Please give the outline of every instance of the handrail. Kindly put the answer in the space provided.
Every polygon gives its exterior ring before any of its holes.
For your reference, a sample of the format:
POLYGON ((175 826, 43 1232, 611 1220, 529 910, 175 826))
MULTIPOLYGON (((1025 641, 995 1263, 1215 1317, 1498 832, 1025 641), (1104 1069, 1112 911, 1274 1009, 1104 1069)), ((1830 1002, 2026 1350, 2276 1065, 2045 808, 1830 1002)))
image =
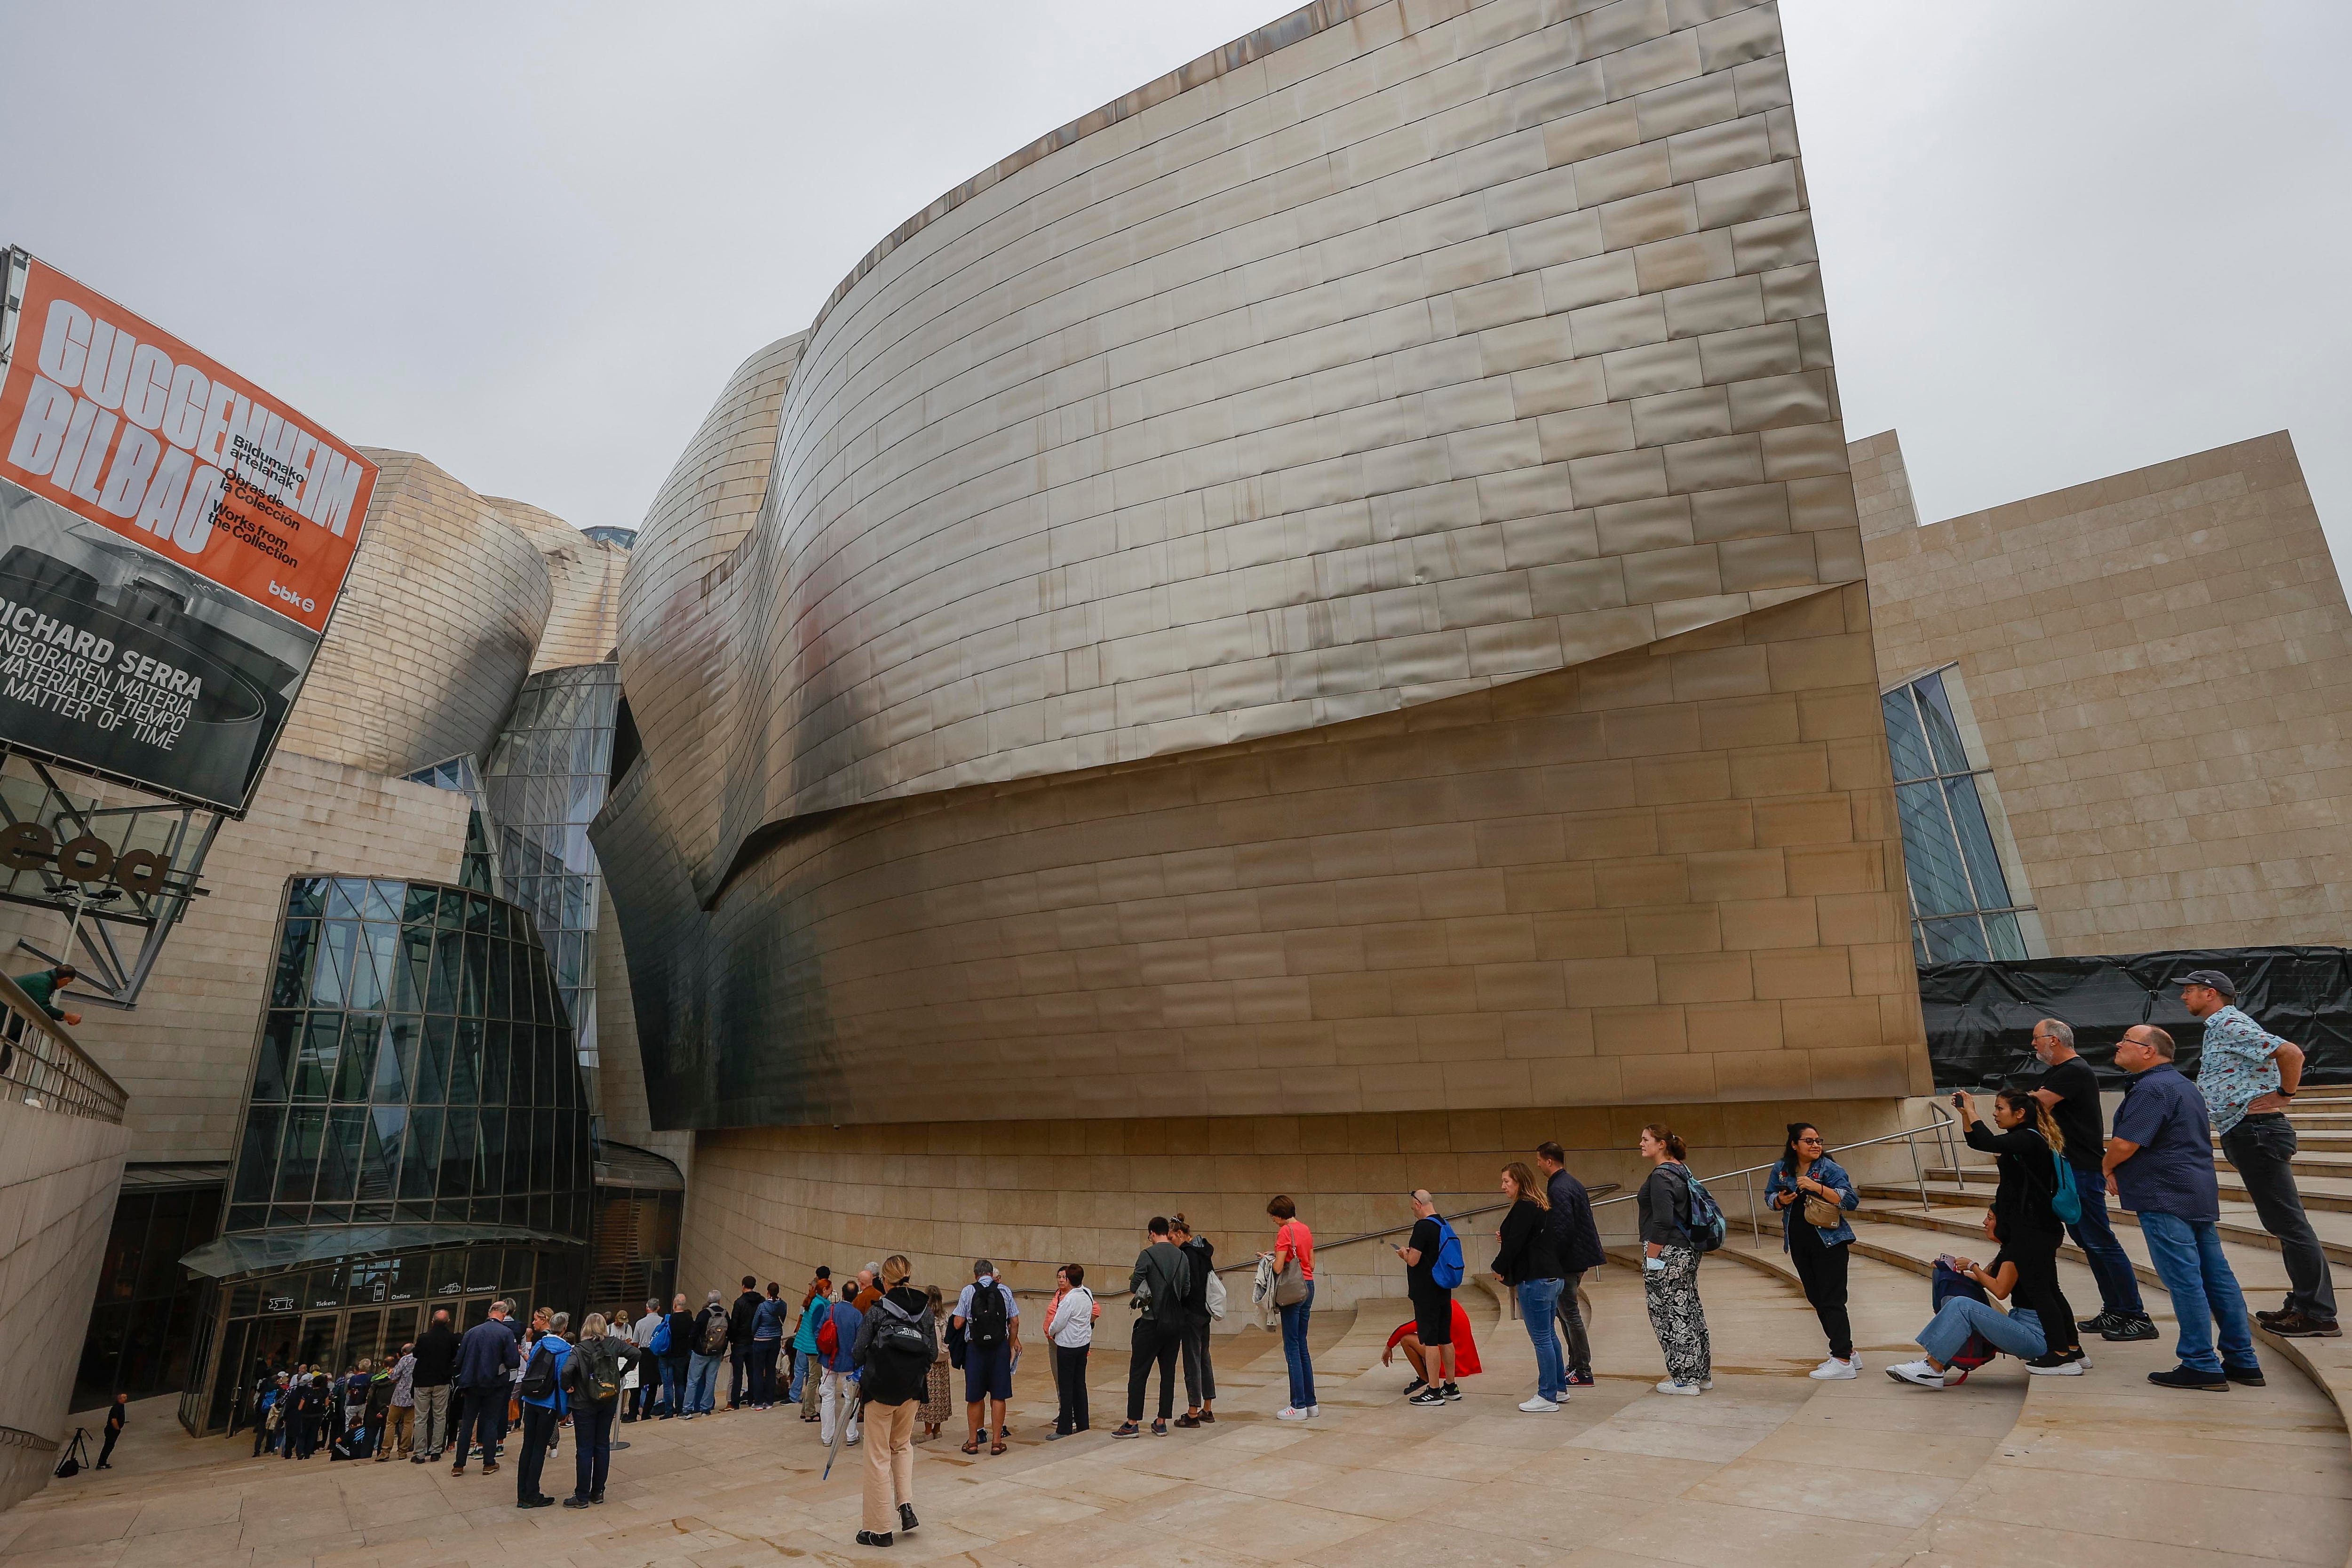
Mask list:
MULTIPOLYGON (((1318 1241, 1312 1248, 1317 1257, 1339 1247, 1411 1231, 1419 1221, 1413 1220, 1379 1230, 1369 1231, 1330 1241, 1318 1241)), ((1507 1209, 1512 1205, 1506 1202, 1495 1202, 1448 1215, 1440 1211, 1436 1216, 1450 1223, 1507 1209)), ((1255 1269, 1256 1260, 1255 1255, 1249 1261, 1222 1267, 1215 1272, 1223 1273, 1255 1269)), ((1620 1183, 1603 1183, 1587 1189, 1588 1194, 1617 1192, 1620 1183)))
POLYGON ((72 1039, 14 980, 0 974, 0 1102, 17 1101, 32 1107, 118 1123, 121 1122, 128 1093, 72 1039))
MULTIPOLYGON (((1933 1212, 1927 1194, 1925 1172, 1918 1160, 1916 1140, 1921 1134, 1933 1134, 1948 1139, 1957 1123, 1955 1118, 1937 1100, 1927 1102, 1938 1120, 1934 1123, 1824 1149, 1824 1156, 1904 1139, 1908 1143, 1923 1212, 1933 1212)), ((1759 1164, 1697 1178, 1703 1184, 1743 1177, 1748 1192, 1752 1246, 1760 1247, 1760 1225, 1756 1205, 1753 1174, 1778 1167, 1782 1162, 1778 1158, 1759 1164)), ((1638 1199, 1639 1192, 1597 1201, 1595 1207, 1638 1199)))

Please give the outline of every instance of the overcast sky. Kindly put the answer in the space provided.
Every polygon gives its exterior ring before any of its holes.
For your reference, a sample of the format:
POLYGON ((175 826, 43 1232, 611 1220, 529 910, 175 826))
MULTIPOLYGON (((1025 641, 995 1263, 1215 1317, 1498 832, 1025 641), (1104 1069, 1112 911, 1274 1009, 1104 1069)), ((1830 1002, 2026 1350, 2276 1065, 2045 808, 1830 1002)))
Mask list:
MULTIPOLYGON (((420 450, 481 492, 526 498, 583 525, 633 525, 733 365, 763 343, 805 326, 838 279, 880 236, 946 189, 1051 128, 1273 17, 1277 0, 1129 5, 1097 0, 895 0, 889 4, 173 6, 0 0, 0 32, 16 61, 0 127, 0 240, 20 244, 247 374, 349 440, 420 450)), ((2352 247, 2352 103, 2336 69, 2352 50, 2352 5, 1785 0, 1785 25, 1850 435, 1900 428, 1924 518, 1931 521, 2282 427, 2291 429, 2340 559, 2352 545, 2352 325, 2343 261, 2352 247)))

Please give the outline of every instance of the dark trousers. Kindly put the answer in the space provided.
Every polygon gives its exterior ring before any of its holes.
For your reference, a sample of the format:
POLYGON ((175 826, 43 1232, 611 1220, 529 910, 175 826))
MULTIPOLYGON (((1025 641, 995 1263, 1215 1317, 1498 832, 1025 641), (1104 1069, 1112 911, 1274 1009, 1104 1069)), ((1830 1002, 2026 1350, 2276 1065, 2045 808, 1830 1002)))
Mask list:
POLYGON ((2060 1285, 2055 1265, 2056 1250, 2063 1233, 2054 1230, 2046 1233, 2030 1232, 2019 1237, 2003 1237, 2001 1240, 2019 1273, 2012 1299, 2012 1310, 2019 1305, 2033 1309, 2042 1326, 2050 1352, 2079 1348, 2079 1335, 2073 1309, 2060 1285))
POLYGON ((756 1388, 755 1353, 750 1342, 730 1346, 730 1363, 729 1405, 732 1409, 744 1403, 747 1389, 756 1388))
POLYGON ((317 1415, 297 1415, 293 1418, 285 1450, 285 1458, 307 1459, 316 1448, 320 1420, 317 1415))
POLYGON ((2328 1260, 2304 1211, 2290 1162, 2298 1146, 2295 1131, 2282 1113, 2246 1117, 2221 1138, 2221 1150, 2244 1184, 2264 1229, 2279 1241, 2283 1263, 2291 1283, 2284 1309, 2320 1322, 2334 1322, 2337 1316, 2328 1260))
POLYGON ((1159 1418, 1165 1421, 1172 1416, 1177 1372, 1176 1363, 1183 1336, 1172 1326, 1165 1327, 1147 1319, 1138 1319, 1133 1326, 1132 1347, 1128 1392, 1128 1421, 1139 1422, 1142 1419, 1150 1371, 1156 1362, 1160 1373, 1159 1418))
POLYGON ((1588 1378, 1592 1374, 1590 1341, 1578 1294, 1583 1270, 1566 1270, 1563 1275, 1563 1288, 1559 1298, 1556 1310, 1568 1373, 1588 1378))
POLYGON ((2070 1164, 2081 1209, 2081 1218, 2066 1229, 2084 1252, 2100 1292, 2102 1310, 2127 1317, 2147 1316, 2133 1265, 2116 1236, 2106 1210, 2105 1178, 2101 1169, 2070 1164))
POLYGON ((1831 1355, 1842 1361, 1852 1360, 1853 1351, 1848 1307, 1849 1247, 1847 1244, 1824 1244, 1817 1228, 1798 1216, 1785 1224, 1791 1258, 1809 1303, 1812 1306, 1828 1342, 1831 1355))
POLYGON ((761 1406, 772 1405, 776 1398, 776 1369, 782 1341, 779 1339, 753 1341, 749 1347, 751 1359, 750 1392, 749 1398, 753 1405, 761 1406))
POLYGON ((550 1441, 558 1427, 559 1416, 555 1408, 525 1403, 523 1409, 523 1432, 518 1460, 518 1503, 529 1502, 542 1495, 541 1485, 550 1441))
POLYGON ((602 1496, 606 1485, 611 1450, 611 1438, 619 1402, 604 1403, 583 1400, 575 1404, 572 1410, 575 1447, 575 1496, 593 1500, 602 1496))
POLYGON ((1060 1403, 1055 1430, 1066 1435, 1090 1428, 1086 1375, 1090 1346, 1065 1347, 1056 1344, 1050 1346, 1060 1403))
POLYGON ((97 1463, 98 1468, 104 1468, 108 1466, 121 1434, 121 1428, 110 1427, 106 1429, 100 1452, 97 1463))
POLYGON ((267 1412, 257 1413, 257 1424, 254 1428, 254 1442, 252 1457, 258 1458, 264 1450, 265 1446, 274 1448, 276 1435, 268 1429, 267 1423, 267 1412))
POLYGON ((1210 1328, 1204 1320, 1201 1324, 1186 1328, 1181 1337, 1182 1366, 1188 1408, 1198 1409, 1215 1399, 1216 1392, 1209 1340, 1210 1328))
POLYGON ((472 1446, 478 1444, 486 1466, 495 1462, 497 1447, 505 1436, 509 1384, 503 1383, 488 1386, 459 1390, 461 1406, 456 1426, 454 1466, 462 1468, 467 1462, 472 1446))

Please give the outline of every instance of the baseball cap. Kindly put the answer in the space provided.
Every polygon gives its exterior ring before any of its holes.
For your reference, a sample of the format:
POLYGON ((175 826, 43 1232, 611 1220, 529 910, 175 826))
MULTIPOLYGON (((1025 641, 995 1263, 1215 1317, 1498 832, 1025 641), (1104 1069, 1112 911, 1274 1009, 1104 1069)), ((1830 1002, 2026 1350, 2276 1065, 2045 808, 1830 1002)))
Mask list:
POLYGON ((2175 983, 2182 986, 2198 985, 2210 986, 2229 1001, 2235 1002, 2238 994, 2234 983, 2230 977, 2219 971, 2203 969, 2188 972, 2175 983))

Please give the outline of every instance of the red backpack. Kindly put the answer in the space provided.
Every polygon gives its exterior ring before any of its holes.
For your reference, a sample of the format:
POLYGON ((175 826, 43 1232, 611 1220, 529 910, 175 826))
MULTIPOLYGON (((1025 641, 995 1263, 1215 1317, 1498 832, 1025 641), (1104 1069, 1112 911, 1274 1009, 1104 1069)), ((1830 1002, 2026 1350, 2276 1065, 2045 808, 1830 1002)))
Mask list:
POLYGON ((829 1312, 817 1330, 816 1342, 820 1355, 829 1361, 838 1356, 839 1349, 838 1331, 829 1312))

